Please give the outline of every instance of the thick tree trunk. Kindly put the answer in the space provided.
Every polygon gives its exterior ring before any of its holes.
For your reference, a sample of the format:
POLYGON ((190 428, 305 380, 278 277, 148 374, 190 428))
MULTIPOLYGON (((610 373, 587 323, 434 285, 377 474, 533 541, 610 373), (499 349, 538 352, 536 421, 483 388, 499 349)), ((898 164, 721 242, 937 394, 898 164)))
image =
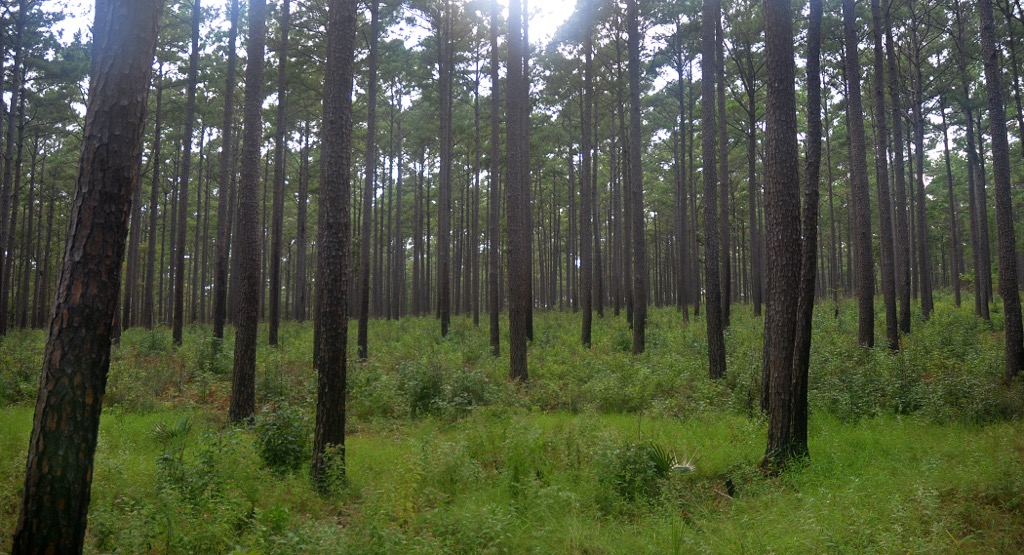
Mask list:
POLYGON ((528 153, 525 142, 529 136, 529 86, 525 64, 525 51, 528 45, 523 32, 523 21, 526 16, 524 0, 512 0, 509 9, 509 37, 507 74, 509 98, 507 108, 507 152, 508 182, 506 190, 508 241, 509 323, 510 378, 513 382, 525 382, 528 378, 527 351, 527 341, 529 334, 529 312, 531 300, 530 282, 531 232, 529 209, 530 175, 528 153))
POLYGON ((1008 136, 1003 98, 1002 80, 998 49, 996 43, 994 17, 991 0, 978 0, 981 25, 981 37, 992 147, 999 255, 999 285, 1002 298, 1005 318, 1005 378, 1008 383, 1018 376, 1024 367, 1024 327, 1022 327, 1020 298, 1018 290, 1016 250, 1012 202, 1008 136))
POLYGON ((247 64, 245 76, 244 131, 241 155, 241 173, 238 191, 237 249, 239 280, 231 400, 229 410, 229 421, 240 422, 252 419, 255 411, 255 376, 257 329, 259 314, 259 298, 261 282, 260 269, 261 252, 259 225, 259 163, 262 140, 262 118, 261 109, 263 101, 265 25, 265 0, 249 0, 249 35, 247 47, 247 64))
POLYGON ((69 233, 57 295, 49 329, 27 463, 20 515, 12 546, 12 554, 81 553, 83 549, 99 421, 110 358, 110 334, 117 307, 120 279, 133 187, 137 187, 146 98, 162 2, 157 0, 98 0, 93 27, 92 74, 75 198, 71 206, 69 233))
MULTIPOLYGON (((792 285, 801 281, 800 198, 797 135, 794 55, 791 4, 786 0, 767 0, 765 6, 766 99, 765 201, 765 219, 767 251, 765 337, 762 372, 768 377, 769 403, 768 443, 763 466, 780 470, 791 457, 802 455, 807 447, 798 445, 794 436, 796 387, 799 382, 794 372, 794 350, 797 331, 797 305, 804 292, 792 285)), ((809 146, 814 149, 814 120, 818 114, 809 114, 812 120, 809 146)), ((812 243, 809 256, 813 262, 814 251, 812 243)), ((815 90, 809 103, 814 104, 815 90)))
POLYGON ((648 270, 646 249, 645 216, 643 197, 643 169, 641 163, 640 57, 639 13, 638 0, 627 0, 627 11, 630 99, 630 124, 629 135, 630 151, 629 184, 633 218, 632 224, 634 273, 633 278, 633 334, 632 351, 634 355, 644 353, 646 341, 645 337, 648 302, 648 270))
POLYGON ((349 204, 351 184, 352 112, 351 98, 354 67, 353 61, 357 5, 356 0, 330 0, 328 11, 326 80, 324 86, 324 124, 322 140, 320 201, 318 211, 316 312, 315 319, 313 365, 318 375, 318 392, 311 473, 314 483, 321 492, 328 492, 333 484, 327 480, 332 470, 344 473, 346 404, 347 300, 349 279, 350 223, 349 204))

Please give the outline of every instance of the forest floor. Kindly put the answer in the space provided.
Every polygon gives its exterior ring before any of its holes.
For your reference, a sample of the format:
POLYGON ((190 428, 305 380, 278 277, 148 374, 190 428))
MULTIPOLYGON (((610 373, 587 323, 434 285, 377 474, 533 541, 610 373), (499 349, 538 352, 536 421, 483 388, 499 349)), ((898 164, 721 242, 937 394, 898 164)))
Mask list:
MULTIPOLYGON (((580 348, 578 314, 537 312, 528 385, 507 383, 507 357, 489 357, 486 323, 476 329, 468 318, 455 318, 449 339, 439 339, 439 324, 429 317, 370 322, 370 361, 350 363, 346 478, 335 477, 335 494, 321 498, 308 483, 308 463, 316 382, 311 368, 312 324, 285 324, 280 347, 259 346, 257 385, 259 412, 254 427, 227 426, 231 343, 214 344, 207 326, 189 327, 182 348, 172 348, 169 330, 128 330, 114 353, 98 447, 86 544, 86 553, 770 553, 1024 553, 1024 386, 1002 386, 1001 313, 988 325, 941 299, 931 321, 916 321, 899 354, 856 346, 855 305, 845 303, 837 320, 829 306, 817 309, 811 371, 810 459, 773 478, 760 473, 767 426, 758 412, 762 319, 752 317, 748 306, 736 305, 726 341, 729 367, 726 379, 713 383, 707 376, 703 320, 682 325, 676 310, 653 310, 645 355, 629 355, 629 336, 623 316, 595 319, 594 348, 580 348)), ((44 335, 39 331, 12 333, 0 346, 0 553, 8 551, 16 521, 44 335)))

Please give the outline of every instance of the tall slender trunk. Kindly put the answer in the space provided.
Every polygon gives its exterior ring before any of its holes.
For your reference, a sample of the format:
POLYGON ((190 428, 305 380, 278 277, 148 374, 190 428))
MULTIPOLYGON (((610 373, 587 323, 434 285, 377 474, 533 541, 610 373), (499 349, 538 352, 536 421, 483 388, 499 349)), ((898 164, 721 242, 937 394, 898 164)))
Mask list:
POLYGON ((259 160, 262 141, 262 118, 261 109, 263 101, 265 25, 265 0, 249 0, 249 34, 247 48, 247 64, 245 76, 244 137, 241 152, 241 173, 238 190, 237 242, 238 272, 238 297, 231 398, 228 418, 233 422, 247 421, 253 417, 255 409, 255 375, 257 332, 259 309, 261 246, 259 228, 259 160))
POLYGON ((280 28, 280 43, 278 49, 278 80, 276 126, 274 158, 273 199, 269 263, 269 323, 268 344, 277 346, 281 313, 281 247, 283 232, 286 148, 285 139, 288 127, 287 108, 287 97, 288 89, 287 66, 289 45, 288 40, 290 21, 290 0, 285 0, 281 3, 280 28))
MULTIPOLYGON (((899 301, 899 330, 903 333, 911 333, 911 283, 910 268, 911 256, 909 236, 903 133, 902 124, 903 110, 901 102, 901 91, 898 66, 890 16, 892 9, 891 2, 887 2, 885 13, 885 30, 889 93, 892 106, 892 155, 895 173, 895 235, 894 239, 895 281, 896 295, 899 301)), ((884 115, 878 116, 884 119, 884 115)))
POLYGON ((723 378, 726 371, 719 264, 717 192, 718 182, 716 156, 716 137, 711 130, 715 129, 715 78, 717 74, 715 56, 715 26, 720 17, 721 6, 719 0, 704 0, 703 9, 701 66, 702 70, 702 139, 704 194, 705 275, 706 309, 710 378, 715 379, 723 378))
POLYGON ((879 218, 879 228, 881 271, 881 281, 886 317, 886 331, 888 346, 891 351, 897 351, 899 347, 899 330, 896 301, 896 293, 892 213, 888 180, 888 133, 885 103, 884 54, 882 44, 883 33, 881 8, 878 0, 871 0, 872 28, 874 51, 873 82, 875 102, 876 153, 875 157, 876 183, 879 218))
POLYGON ((499 250, 500 236, 500 209, 501 205, 499 192, 500 150, 500 94, 498 36, 498 7, 497 0, 491 0, 490 9, 490 53, 491 57, 490 72, 491 108, 489 185, 488 198, 488 293, 489 333, 491 354, 496 357, 500 355, 499 312, 499 297, 498 278, 501 271, 499 250))
POLYGON ((231 192, 233 181, 233 152, 234 98, 236 63, 237 56, 235 46, 237 35, 239 8, 238 0, 231 0, 229 12, 230 25, 227 46, 227 71, 224 98, 224 114, 221 131, 222 139, 219 163, 220 171, 218 185, 218 212, 217 241, 214 273, 213 336, 217 339, 222 339, 227 315, 228 282, 228 274, 230 247, 231 222, 235 200, 231 192))
POLYGON ((960 242, 959 231, 953 188, 953 178, 949 151, 948 128, 946 118, 946 109, 944 96, 939 98, 942 122, 943 144, 943 150, 946 173, 949 214, 951 246, 950 253, 951 273, 950 277, 953 284, 955 305, 958 309, 961 305, 961 297, 959 257, 960 242))
POLYGON ((190 218, 188 198, 191 164, 191 152, 195 121, 195 109, 199 52, 199 38, 201 15, 200 0, 194 0, 193 4, 191 46, 187 79, 185 126, 181 145, 182 159, 181 172, 178 176, 178 198, 180 205, 177 212, 177 230, 174 283, 172 332, 174 344, 180 346, 182 342, 184 315, 184 292, 185 272, 184 257, 188 222, 190 218))
POLYGON ((993 160, 993 170, 996 204, 999 262, 999 285, 1002 298, 1005 318, 1005 378, 1008 383, 1019 375, 1024 366, 1024 330, 1022 326, 1021 305, 1018 289, 1015 235, 1011 193, 1011 179, 1008 136, 1003 98, 1002 80, 998 49, 996 43, 994 17, 991 0, 978 0, 981 25, 982 53, 988 101, 988 108, 993 160))

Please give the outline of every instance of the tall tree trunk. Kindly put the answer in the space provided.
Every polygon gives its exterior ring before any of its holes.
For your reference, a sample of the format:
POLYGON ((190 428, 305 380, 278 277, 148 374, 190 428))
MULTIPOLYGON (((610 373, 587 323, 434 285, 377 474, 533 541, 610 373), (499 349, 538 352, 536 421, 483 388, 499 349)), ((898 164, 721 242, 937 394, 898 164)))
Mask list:
POLYGON ((219 163, 220 169, 218 188, 218 212, 217 244, 214 274, 213 328, 214 338, 222 340, 227 313, 228 273, 230 246, 231 222, 235 200, 231 194, 233 177, 233 152, 234 98, 236 63, 236 44, 239 10, 238 0, 231 0, 229 15, 230 23, 227 47, 227 72, 224 99, 224 116, 221 130, 222 140, 219 163))
POLYGON ((724 9, 720 0, 716 19, 716 70, 717 110, 718 156, 719 170, 718 175, 719 199, 719 242, 721 271, 719 276, 721 291, 722 315, 722 326, 727 329, 730 325, 730 318, 732 295, 732 279, 730 262, 731 248, 729 209, 729 190, 728 141, 726 111, 724 37, 723 25, 724 9))
POLYGON ((296 261, 294 304, 294 317, 299 322, 305 322, 308 285, 307 287, 307 221, 309 170, 309 157, 310 151, 309 142, 310 130, 308 121, 305 121, 303 129, 303 142, 297 204, 296 261))
POLYGON ((999 51, 996 45, 994 17, 991 0, 978 0, 981 25, 981 37, 992 147, 999 255, 999 285, 1004 307, 1005 323, 1005 377, 1008 384, 1024 369, 1024 330, 1022 326, 1021 307, 1018 289, 1014 224, 1012 206, 1008 135, 1006 125, 999 51))
POLYGON ((324 86, 324 125, 322 142, 320 201, 318 211, 316 313, 315 318, 313 363, 318 375, 318 390, 311 476, 319 491, 328 492, 332 484, 327 479, 332 470, 345 472, 346 362, 348 321, 347 304, 351 224, 349 210, 351 181, 352 117, 351 93, 354 68, 354 45, 357 5, 356 0, 330 0, 328 9, 326 78, 324 86))
POLYGON ((488 295, 489 331, 491 354, 496 357, 500 355, 499 312, 499 298, 498 277, 501 271, 499 250, 500 236, 500 211, 501 205, 499 192, 500 150, 500 96, 498 36, 498 7, 497 0, 491 0, 490 25, 490 48, 491 60, 490 75, 491 109, 490 147, 491 151, 489 177, 488 208, 489 229, 488 238, 488 295))
POLYGON ((436 19, 434 23, 437 36, 439 84, 440 118, 440 165, 438 205, 439 214, 438 233, 437 282, 438 307, 441 324, 441 336, 447 337, 449 330, 451 311, 451 254, 452 166, 452 120, 454 57, 454 48, 452 32, 454 14, 452 0, 444 0, 443 12, 435 15, 436 19))
MULTIPOLYGON (((799 445, 794 434, 796 391, 800 379, 795 379, 794 360, 795 340, 797 336, 797 307, 806 291, 792 285, 801 282, 800 191, 799 184, 794 57, 791 4, 785 0, 767 0, 765 4, 766 103, 765 196, 765 218, 767 249, 765 340, 763 356, 763 371, 769 380, 769 412, 768 443, 763 466, 773 469, 781 469, 789 459, 806 453, 806 445, 799 445)), ((814 120, 820 118, 820 112, 808 114, 811 121, 809 147, 814 151, 814 120)), ((811 90, 808 105, 816 103, 816 90, 811 90)), ((814 243, 809 251, 813 273, 814 243)), ((817 64, 812 55, 811 64, 817 64)), ((808 193, 814 188, 809 184, 808 193)))
POLYGON ((27 461, 20 515, 11 550, 13 554, 81 553, 83 548, 100 415, 110 359, 112 322, 116 316, 120 279, 133 188, 138 186, 146 95, 156 43, 158 21, 163 3, 157 0, 100 0, 96 5, 93 29, 92 72, 80 163, 63 266, 48 335, 27 461))
POLYGON ((12 73, 11 98, 7 115, 7 126, 4 142, 2 190, 0 188, 0 337, 6 335, 8 325, 9 297, 8 283, 10 275, 8 259, 13 253, 13 235, 10 231, 10 222, 16 218, 16 206, 11 201, 15 166, 14 161, 14 147, 18 142, 15 136, 19 109, 14 108, 22 104, 23 86, 25 73, 23 56, 24 52, 27 0, 18 0, 18 11, 14 18, 14 49, 11 72, 12 73))
POLYGON ((895 173, 895 221, 894 250, 896 295, 899 301, 899 330, 903 333, 911 333, 911 284, 910 267, 911 257, 908 222, 904 148, 902 125, 903 110, 901 102, 901 91, 898 66, 890 16, 892 9, 891 2, 887 2, 884 19, 885 25, 889 93, 892 106, 892 155, 895 173))
POLYGON ((584 76, 581 123, 581 156, 579 196, 580 200, 579 217, 580 243, 580 289, 582 317, 582 344, 587 349, 591 348, 592 324, 593 276, 592 256, 594 241, 592 227, 592 217, 593 213, 591 191, 591 164, 592 142, 591 134, 593 94, 593 64, 592 57, 593 53, 592 6, 587 2, 583 7, 585 11, 583 24, 584 76))
POLYGON ((283 232, 286 149, 285 139, 288 126, 287 111, 287 96, 288 90, 287 67, 289 45, 288 40, 290 21, 290 0, 285 0, 281 3, 280 28, 280 42, 278 52, 278 79, 276 127, 274 158, 273 206, 272 227, 270 242, 269 271, 269 325, 268 344, 277 346, 281 313, 281 245, 283 232))
POLYGON ((719 264, 717 193, 718 181, 716 163, 716 134, 707 131, 715 129, 715 77, 717 73, 715 66, 715 29, 721 8, 719 0, 704 0, 702 12, 701 64, 702 72, 702 140, 704 193, 705 277, 706 309, 710 377, 715 380, 724 377, 726 366, 723 328, 719 264))
POLYGON ((174 344, 180 346, 182 342, 184 315, 184 290, 185 272, 184 257, 188 222, 190 214, 188 208, 188 198, 191 164, 191 153, 195 119, 195 108, 199 54, 199 28, 202 14, 199 0, 193 0, 191 47, 187 80, 187 93, 184 132, 181 145, 182 159, 181 172, 178 176, 178 197, 180 205, 177 212, 177 237, 176 241, 173 310, 172 332, 174 344))
POLYGON ((897 351, 899 347, 899 331, 897 311, 892 216, 888 179, 888 133, 885 103, 884 54, 882 44, 883 31, 882 24, 882 11, 878 0, 871 0, 872 30, 874 45, 874 69, 873 81, 875 101, 876 152, 875 159, 877 199, 878 203, 881 270, 881 280, 886 317, 886 332, 889 351, 897 351))
MULTIPOLYGON (((525 0, 511 0, 509 8, 509 37, 507 75, 508 100, 507 107, 507 166, 509 174, 506 190, 508 241, 509 327, 510 379, 514 382, 525 382, 528 378, 527 351, 527 341, 529 333, 528 316, 531 301, 530 280, 531 235, 529 221, 529 198, 530 178, 528 152, 525 142, 529 136, 529 83, 527 77, 525 63, 527 43, 523 31, 523 21, 526 16, 525 0)), ((444 293, 439 284, 439 294, 444 293)))
POLYGON ((633 283, 633 333, 632 350, 633 354, 642 354, 645 349, 645 338, 648 298, 648 273, 646 249, 646 235, 644 229, 645 216, 643 197, 643 169, 641 163, 640 57, 639 11, 638 0, 627 0, 627 12, 630 97, 630 128, 629 132, 630 152, 629 184, 633 216, 632 226, 634 246, 633 251, 634 268, 633 283))
POLYGON ((259 163, 262 140, 262 118, 261 109, 263 101, 265 26, 265 0, 249 0, 249 34, 247 48, 247 63, 245 77, 244 134, 241 155, 241 173, 238 191, 237 244, 238 269, 239 273, 233 372, 229 419, 233 422, 248 421, 255 415, 255 374, 257 331, 259 312, 260 273, 259 186, 259 163))
POLYGON ((378 78, 379 2, 374 0, 370 4, 370 24, 368 68, 367 102, 368 108, 365 165, 365 181, 362 199, 362 216, 360 240, 359 312, 358 317, 357 356, 361 359, 366 359, 368 355, 368 325, 369 315, 371 231, 377 160, 376 147, 376 117, 378 78))
POLYGON ((865 347, 874 347, 874 280, 869 199, 865 139, 860 77, 861 71, 859 60, 855 10, 853 0, 843 0, 842 4, 844 28, 845 58, 845 73, 848 83, 848 101, 847 112, 850 135, 851 160, 849 165, 854 226, 854 238, 856 273, 856 283, 859 311, 859 343, 865 347))
POLYGON ((959 257, 960 244, 958 223, 953 188, 953 178, 949 151, 948 128, 946 118, 945 98, 940 96, 940 109, 942 121, 943 145, 943 150, 946 174, 951 236, 951 279, 954 291, 955 305, 958 309, 961 305, 961 297, 959 257))

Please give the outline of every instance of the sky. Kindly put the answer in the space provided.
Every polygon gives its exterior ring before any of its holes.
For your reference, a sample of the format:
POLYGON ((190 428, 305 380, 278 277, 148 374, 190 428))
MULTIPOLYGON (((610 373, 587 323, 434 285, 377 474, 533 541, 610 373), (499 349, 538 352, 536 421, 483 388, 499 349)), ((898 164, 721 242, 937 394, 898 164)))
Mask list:
MULTIPOLYGON (((575 6, 575 0, 535 0, 529 3, 530 18, 530 38, 533 43, 543 45, 549 42, 557 29, 571 14, 575 6)), ((94 1, 88 0, 47 0, 45 4, 51 11, 63 11, 67 17, 57 26, 65 41, 69 41, 75 32, 81 30, 86 32, 92 21, 94 1)), ((210 7, 218 7, 222 11, 229 0, 203 0, 202 5, 210 7)), ((498 0, 499 4, 507 10, 508 0, 498 0)))

